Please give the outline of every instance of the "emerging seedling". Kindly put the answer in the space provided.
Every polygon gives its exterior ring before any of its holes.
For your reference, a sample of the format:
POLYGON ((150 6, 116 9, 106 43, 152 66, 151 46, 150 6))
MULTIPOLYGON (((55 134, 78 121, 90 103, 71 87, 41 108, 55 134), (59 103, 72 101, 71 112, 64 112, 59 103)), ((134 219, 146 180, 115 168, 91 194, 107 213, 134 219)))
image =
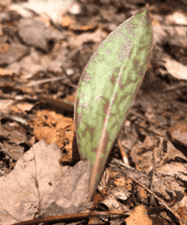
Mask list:
POLYGON ((113 144, 132 104, 145 73, 151 53, 152 47, 152 31, 151 20, 148 11, 148 6, 143 11, 128 19, 117 28, 104 40, 90 59, 83 72, 79 83, 75 105, 75 122, 77 142, 80 154, 82 159, 86 158, 90 161, 91 169, 89 192, 88 200, 92 200, 94 194, 101 178, 103 172, 113 144))

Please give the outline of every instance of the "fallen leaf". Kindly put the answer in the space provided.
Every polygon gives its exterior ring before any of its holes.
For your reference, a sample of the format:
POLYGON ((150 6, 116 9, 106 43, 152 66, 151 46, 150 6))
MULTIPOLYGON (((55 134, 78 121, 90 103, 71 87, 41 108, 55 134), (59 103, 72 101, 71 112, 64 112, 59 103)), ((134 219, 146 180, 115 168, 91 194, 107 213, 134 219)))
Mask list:
POLYGON ((164 67, 165 66, 169 74, 170 72, 171 76, 176 77, 174 78, 180 79, 187 80, 187 66, 184 66, 184 65, 180 63, 175 60, 173 60, 168 57, 166 59, 166 57, 162 59, 165 61, 164 67))
MULTIPOLYGON (((169 131, 168 129, 170 135, 171 135, 172 140, 179 143, 180 144, 182 144, 187 147, 187 121, 185 120, 180 120, 182 121, 178 121, 173 124, 169 129, 169 131)), ((187 151, 186 149, 186 153, 187 155, 187 151)))
POLYGON ((61 167, 58 161, 60 157, 60 151, 55 144, 48 145, 42 140, 36 144, 18 160, 14 169, 14 170, 5 177, 0 177, 1 188, 0 197, 0 224, 7 225, 20 221, 29 220, 35 218, 35 215, 42 217, 45 216, 77 213, 85 203, 88 195, 89 161, 82 162, 82 160, 73 167, 61 167))
POLYGON ((125 220, 127 225, 152 225, 153 223, 152 221, 147 214, 147 211, 143 205, 139 205, 141 206, 136 207, 134 211, 135 212, 131 212, 129 217, 125 220))
POLYGON ((59 23, 60 23, 61 19, 61 16, 68 11, 73 3, 73 0, 49 0, 45 1, 39 0, 29 0, 28 2, 19 4, 12 4, 9 6, 9 10, 14 10, 16 11, 24 17, 28 17, 32 15, 30 11, 33 11, 39 14, 47 14, 54 22, 59 23))

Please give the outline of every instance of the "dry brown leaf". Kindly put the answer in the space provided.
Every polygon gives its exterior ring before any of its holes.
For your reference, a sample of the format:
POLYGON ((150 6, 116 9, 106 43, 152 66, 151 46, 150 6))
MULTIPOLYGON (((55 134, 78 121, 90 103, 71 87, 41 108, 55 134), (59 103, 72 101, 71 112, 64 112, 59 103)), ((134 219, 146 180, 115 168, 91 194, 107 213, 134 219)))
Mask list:
POLYGON ((184 144, 182 145, 187 146, 187 121, 185 120, 180 120, 182 121, 178 121, 172 125, 169 129, 169 133, 171 136, 172 140, 179 143, 180 144, 184 144))
POLYGON ((179 150, 174 147, 171 143, 161 138, 159 139, 152 136, 147 136, 142 144, 137 143, 133 147, 131 151, 131 157, 135 164, 137 169, 144 171, 148 174, 152 171, 153 173, 152 187, 152 191, 156 193, 169 201, 173 199, 177 192, 183 194, 184 194, 185 190, 185 184, 187 180, 187 177, 184 171, 186 171, 187 167, 185 163, 182 163, 182 161, 187 161, 187 159, 183 153, 179 150))
POLYGON ((147 211, 143 205, 139 205, 141 206, 136 207, 134 212, 131 212, 129 217, 125 220, 127 225, 151 225, 153 224, 152 221, 147 214, 147 211))
POLYGON ((93 32, 95 33, 91 32, 88 32, 81 34, 78 36, 77 36, 72 33, 72 34, 69 38, 69 46, 72 48, 80 47, 84 42, 87 42, 91 40, 92 41, 100 43, 105 37, 106 39, 107 33, 105 31, 100 28, 93 32))
POLYGON ((172 76, 178 79, 187 80, 187 66, 184 65, 180 63, 175 60, 170 59, 169 57, 166 57, 162 59, 166 61, 165 66, 167 70, 171 75, 172 76))
POLYGON ((1 188, 0 197, 0 224, 7 225, 20 221, 33 219, 35 215, 42 216, 58 215, 63 214, 77 213, 86 201, 88 190, 89 169, 90 163, 81 161, 73 167, 61 167, 58 161, 60 157, 60 151, 55 144, 48 145, 42 140, 36 144, 18 160, 14 169, 14 170, 5 177, 0 177, 1 188))
POLYGON ((39 117, 30 121, 34 129, 34 134, 36 138, 40 141, 40 140, 44 139, 48 145, 49 144, 55 142, 60 149, 64 146, 66 139, 71 143, 69 143, 72 147, 72 143, 74 134, 74 125, 73 120, 72 118, 64 117, 63 115, 57 114, 53 111, 44 110, 42 111, 38 111, 36 115, 39 117))

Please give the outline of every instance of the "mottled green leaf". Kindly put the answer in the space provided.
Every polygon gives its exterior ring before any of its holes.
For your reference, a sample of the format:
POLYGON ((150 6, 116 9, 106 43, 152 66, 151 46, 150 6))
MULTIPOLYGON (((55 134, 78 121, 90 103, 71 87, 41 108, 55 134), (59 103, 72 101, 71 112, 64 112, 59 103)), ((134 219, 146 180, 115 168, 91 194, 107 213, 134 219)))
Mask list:
POLYGON ((89 200, 91 200, 95 192, 106 164, 110 151, 135 96, 145 73, 150 56, 152 47, 152 30, 151 21, 147 7, 143 11, 128 19, 110 34, 102 43, 94 54, 93 54, 84 70, 79 83, 75 105, 75 122, 77 142, 80 154, 83 159, 87 158, 91 164, 91 170, 89 196, 89 200))

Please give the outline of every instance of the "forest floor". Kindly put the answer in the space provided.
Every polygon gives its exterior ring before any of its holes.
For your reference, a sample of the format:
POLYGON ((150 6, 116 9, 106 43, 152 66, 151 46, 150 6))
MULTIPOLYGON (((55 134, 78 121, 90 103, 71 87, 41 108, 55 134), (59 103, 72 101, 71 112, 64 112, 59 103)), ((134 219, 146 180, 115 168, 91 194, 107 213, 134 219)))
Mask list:
MULTIPOLYGON (((51 19, 44 13, 36 12, 33 4, 25 6, 30 9, 22 13, 23 7, 15 8, 9 0, 0 2, 0 181, 0 224, 8 225, 18 222, 51 216, 56 216, 70 214, 68 218, 52 220, 48 219, 46 223, 38 221, 42 224, 62 224, 66 223, 79 224, 133 224, 161 224, 187 224, 187 47, 186 43, 187 29, 187 4, 185 0, 176 1, 162 0, 77 0, 70 6, 52 13, 48 11, 51 19), (149 12, 151 17, 153 30, 153 48, 151 58, 142 84, 125 121, 115 142, 101 181, 91 207, 87 207, 83 203, 87 194, 87 187, 89 175, 89 166, 80 160, 77 149, 73 116, 74 112, 74 105, 79 81, 82 73, 91 55, 95 52, 102 41, 118 26, 131 16, 144 9, 149 2, 149 12), (94 212, 98 215, 90 218, 88 214, 79 214, 86 211, 94 212), (130 166, 126 168, 120 162, 130 166), (106 214, 98 216, 101 212, 106 214), (116 213, 115 217, 111 213, 116 213)), ((19 3, 24 3, 24 1, 13 1, 19 3)))

